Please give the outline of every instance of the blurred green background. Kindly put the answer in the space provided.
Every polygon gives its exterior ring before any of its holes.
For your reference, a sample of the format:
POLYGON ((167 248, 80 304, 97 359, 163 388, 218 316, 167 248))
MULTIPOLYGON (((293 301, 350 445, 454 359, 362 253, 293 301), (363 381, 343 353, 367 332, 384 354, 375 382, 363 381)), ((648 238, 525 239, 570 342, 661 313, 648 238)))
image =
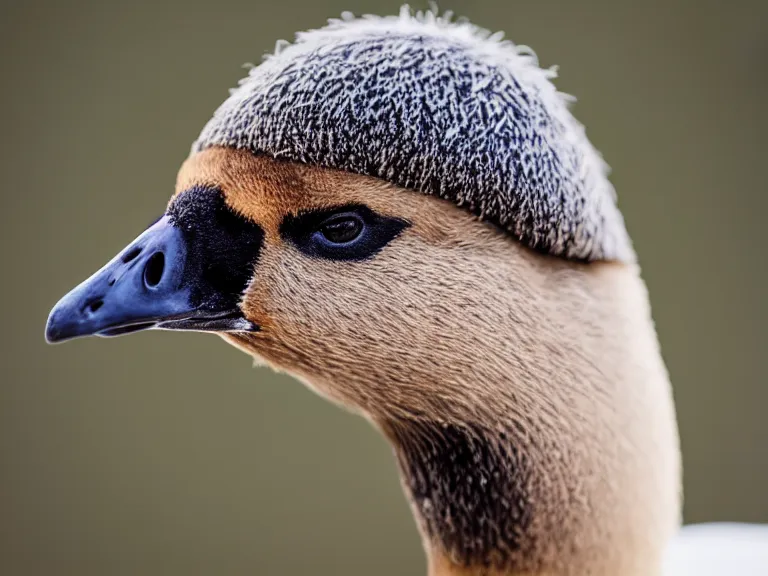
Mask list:
MULTIPOLYGON (((240 64, 258 61, 276 42, 348 9, 358 13, 396 13, 398 1, 247 0, 130 2, 5 0, 0 7, 2 146, 2 352, 0 394, 0 575, 423 574, 425 562, 388 446, 364 421, 331 406, 288 377, 252 367, 250 359, 211 335, 144 333, 117 340, 83 340, 56 347, 45 346, 42 333, 48 311, 59 297, 116 253, 162 211, 193 138, 243 72, 240 64)), ((686 521, 727 520, 768 521, 766 296, 768 259, 765 253, 768 55, 768 3, 696 1, 524 1, 452 1, 441 5, 536 49, 543 65, 561 64, 560 89, 580 97, 574 111, 610 164, 623 211, 641 257, 665 357, 675 390, 684 452, 686 521)))

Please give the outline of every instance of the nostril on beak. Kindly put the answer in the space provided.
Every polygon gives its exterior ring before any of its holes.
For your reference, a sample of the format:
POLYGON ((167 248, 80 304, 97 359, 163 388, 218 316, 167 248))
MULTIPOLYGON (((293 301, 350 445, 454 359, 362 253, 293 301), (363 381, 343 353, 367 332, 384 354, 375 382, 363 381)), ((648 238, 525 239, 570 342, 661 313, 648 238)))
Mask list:
POLYGON ((140 247, 134 247, 129 251, 122 256, 122 260, 124 263, 128 263, 135 259, 139 255, 143 248, 140 247))
POLYGON ((91 300, 85 305, 84 310, 89 314, 94 314, 103 306, 104 302, 100 297, 95 299, 91 300))
POLYGON ((165 263, 165 255, 161 252, 156 252, 148 260, 144 270, 144 280, 146 285, 151 288, 156 287, 160 282, 163 275, 165 263))

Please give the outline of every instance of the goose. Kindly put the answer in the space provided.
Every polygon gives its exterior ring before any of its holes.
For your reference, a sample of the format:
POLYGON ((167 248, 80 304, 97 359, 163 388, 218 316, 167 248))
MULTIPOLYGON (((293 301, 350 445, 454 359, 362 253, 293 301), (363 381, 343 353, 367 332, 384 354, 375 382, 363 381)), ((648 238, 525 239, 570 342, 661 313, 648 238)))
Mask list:
POLYGON ((330 19, 326 27, 298 34, 249 72, 205 126, 179 171, 175 191, 163 215, 116 257, 54 305, 45 328, 49 343, 87 335, 117 336, 148 329, 211 331, 262 363, 294 375, 314 391, 368 419, 391 443, 433 576, 768 574, 768 538, 765 527, 713 524, 679 530, 681 514, 681 461, 673 400, 638 263, 602 159, 552 83, 555 71, 539 68, 534 52, 444 13, 411 11, 406 5, 397 16, 330 19))

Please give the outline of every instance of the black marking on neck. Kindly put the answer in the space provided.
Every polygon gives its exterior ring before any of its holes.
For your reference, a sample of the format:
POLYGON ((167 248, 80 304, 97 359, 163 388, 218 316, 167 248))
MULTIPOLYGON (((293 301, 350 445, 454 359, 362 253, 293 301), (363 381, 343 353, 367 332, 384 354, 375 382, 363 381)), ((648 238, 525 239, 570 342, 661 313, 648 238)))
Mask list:
POLYGON ((506 568, 533 548, 534 542, 529 530, 532 517, 532 504, 529 487, 529 467, 526 457, 516 449, 506 434, 473 427, 434 423, 398 421, 388 423, 385 428, 395 442, 396 452, 403 476, 426 533, 445 553, 450 560, 459 565, 506 568))
POLYGON ((183 278, 192 286, 191 304, 211 311, 236 309, 253 275, 263 242, 264 232, 258 225, 236 213, 225 203, 223 192, 216 187, 195 186, 175 196, 167 211, 171 223, 182 230, 187 244, 188 256, 183 278))

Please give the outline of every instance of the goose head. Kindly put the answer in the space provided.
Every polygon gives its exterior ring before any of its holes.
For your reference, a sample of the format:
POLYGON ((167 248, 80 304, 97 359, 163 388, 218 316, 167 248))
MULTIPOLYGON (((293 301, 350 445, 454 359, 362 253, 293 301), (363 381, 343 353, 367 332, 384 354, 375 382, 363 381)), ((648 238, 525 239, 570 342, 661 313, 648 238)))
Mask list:
POLYGON ((50 342, 86 335, 116 336, 145 329, 210 331, 269 366, 291 373, 319 393, 367 418, 391 441, 425 546, 431 574, 651 575, 659 572, 664 548, 679 519, 679 461, 674 412, 643 283, 602 162, 533 56, 470 25, 439 16, 404 12, 393 18, 342 19, 304 35, 253 70, 209 121, 180 170, 175 191, 162 217, 99 271, 63 298, 52 310, 45 333, 50 342))

